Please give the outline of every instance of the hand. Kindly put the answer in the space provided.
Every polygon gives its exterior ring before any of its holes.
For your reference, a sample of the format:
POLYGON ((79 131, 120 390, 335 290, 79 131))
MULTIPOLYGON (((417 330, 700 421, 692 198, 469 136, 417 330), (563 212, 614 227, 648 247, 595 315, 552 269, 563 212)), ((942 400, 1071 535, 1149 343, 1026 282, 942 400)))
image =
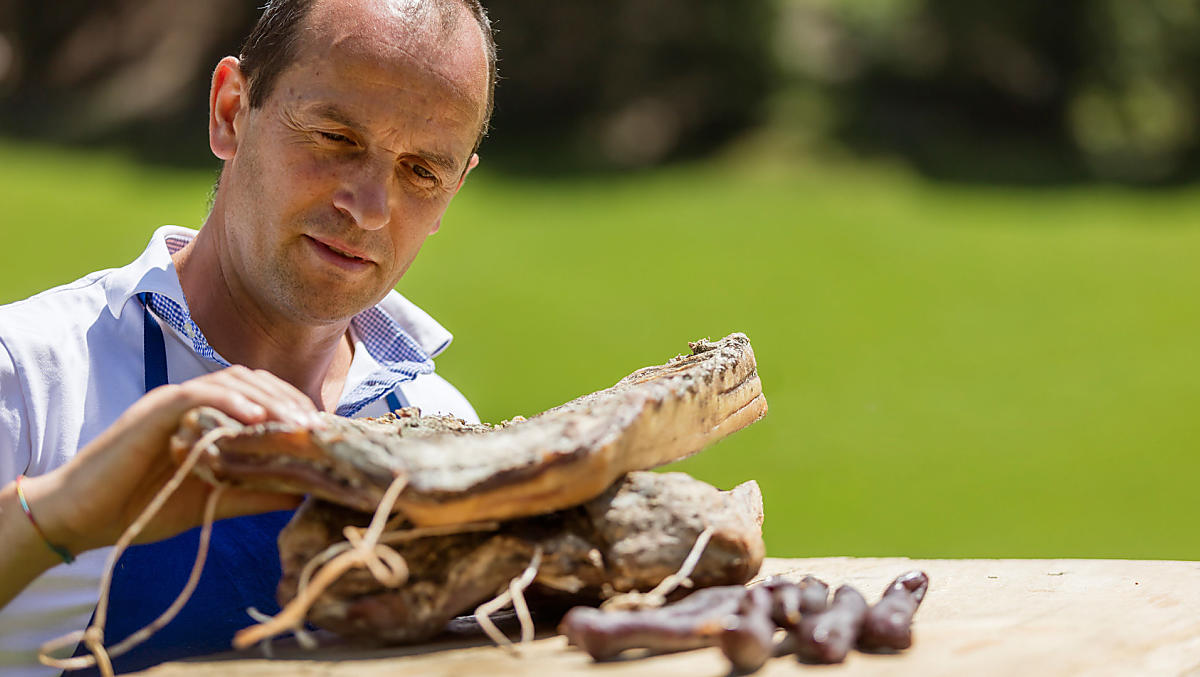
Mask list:
MULTIPOLYGON (((75 553, 115 543, 177 469, 168 452, 169 437, 176 431, 183 412, 207 404, 248 425, 273 419, 305 426, 321 422, 312 401, 297 389, 268 372, 235 366, 176 385, 167 385, 152 390, 136 402, 104 432, 85 447, 69 463, 48 474, 26 480, 24 486, 35 514, 48 538, 75 553)), ((204 504, 213 487, 197 477, 188 477, 141 533, 136 542, 149 542, 166 538, 201 524, 204 504)), ((297 507, 300 498, 289 495, 227 488, 218 503, 217 519, 297 507)))

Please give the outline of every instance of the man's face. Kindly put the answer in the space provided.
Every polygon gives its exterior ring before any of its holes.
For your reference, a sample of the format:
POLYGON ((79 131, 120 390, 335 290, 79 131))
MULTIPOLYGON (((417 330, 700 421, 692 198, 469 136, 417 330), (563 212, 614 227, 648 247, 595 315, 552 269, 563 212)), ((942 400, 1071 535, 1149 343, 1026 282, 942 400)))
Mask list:
POLYGON ((427 236, 438 228, 442 216, 474 159, 471 153, 481 128, 486 92, 486 65, 480 32, 473 19, 461 7, 457 22, 447 29, 438 10, 400 1, 380 3, 352 1, 320 3, 308 18, 295 62, 282 73, 261 109, 243 107, 234 123, 237 145, 221 179, 229 194, 224 213, 223 275, 263 308, 304 324, 340 322, 375 303, 393 288, 414 259, 427 236))

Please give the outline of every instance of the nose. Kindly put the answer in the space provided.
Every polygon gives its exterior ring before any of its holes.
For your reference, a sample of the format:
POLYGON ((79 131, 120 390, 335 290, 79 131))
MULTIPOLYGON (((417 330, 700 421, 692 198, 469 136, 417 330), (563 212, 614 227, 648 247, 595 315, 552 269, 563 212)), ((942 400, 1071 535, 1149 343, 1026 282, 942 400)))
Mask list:
POLYGON ((392 179, 392 170, 390 166, 385 167, 379 162, 364 162, 345 173, 340 184, 333 197, 333 206, 351 218, 357 226, 366 230, 377 230, 387 225, 390 220, 390 191, 392 179))

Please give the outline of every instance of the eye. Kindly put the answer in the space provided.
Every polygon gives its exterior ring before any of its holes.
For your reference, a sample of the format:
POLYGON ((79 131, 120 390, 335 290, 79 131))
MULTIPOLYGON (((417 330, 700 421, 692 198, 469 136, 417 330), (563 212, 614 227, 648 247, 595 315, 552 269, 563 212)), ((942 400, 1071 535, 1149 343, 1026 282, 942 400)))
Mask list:
POLYGON ((341 145, 352 145, 353 141, 348 137, 338 133, 323 131, 317 131, 318 135, 329 142, 341 145))
POLYGON ((428 180, 436 180, 436 175, 424 166, 418 165, 413 165, 413 172, 420 178, 428 180))

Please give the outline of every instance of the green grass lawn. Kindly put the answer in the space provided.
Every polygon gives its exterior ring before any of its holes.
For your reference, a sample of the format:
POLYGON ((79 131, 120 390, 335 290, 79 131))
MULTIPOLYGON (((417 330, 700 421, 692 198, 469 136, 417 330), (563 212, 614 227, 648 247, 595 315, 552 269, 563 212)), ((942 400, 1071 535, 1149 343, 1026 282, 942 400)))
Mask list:
MULTIPOLYGON (((937 557, 1104 557, 1200 559, 1200 455, 1196 439, 1200 407, 1200 226, 1200 189, 1142 192, 1102 186, 1050 190, 946 186, 882 167, 764 167, 733 160, 612 178, 512 179, 489 170, 485 159, 400 287, 457 334, 456 344, 439 361, 439 369, 473 400, 485 421, 530 414, 608 384, 632 370, 684 351, 689 339, 743 330, 753 340, 771 412, 765 420, 676 467, 725 488, 752 478, 766 495, 768 552, 775 556, 866 555, 937 557)), ((214 174, 142 167, 114 156, 1 144, 0 303, 133 258, 158 224, 199 225, 214 174)))

